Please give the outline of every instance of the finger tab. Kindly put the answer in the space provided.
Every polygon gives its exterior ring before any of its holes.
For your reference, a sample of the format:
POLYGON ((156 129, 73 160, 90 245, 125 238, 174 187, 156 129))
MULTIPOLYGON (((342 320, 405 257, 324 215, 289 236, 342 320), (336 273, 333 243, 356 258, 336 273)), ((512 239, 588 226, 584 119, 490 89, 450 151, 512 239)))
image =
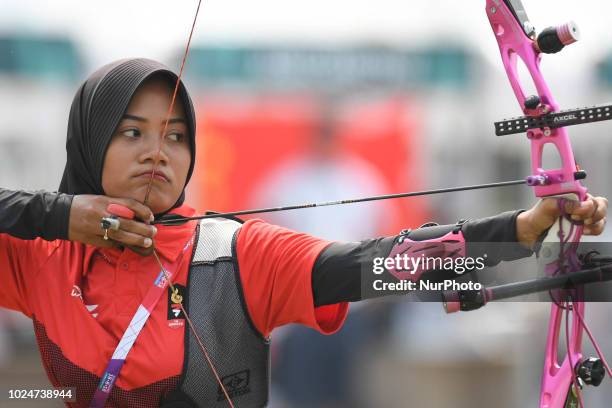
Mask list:
POLYGON ((109 204, 107 208, 107 210, 110 214, 127 219, 133 219, 135 215, 134 211, 124 206, 117 204, 109 204))

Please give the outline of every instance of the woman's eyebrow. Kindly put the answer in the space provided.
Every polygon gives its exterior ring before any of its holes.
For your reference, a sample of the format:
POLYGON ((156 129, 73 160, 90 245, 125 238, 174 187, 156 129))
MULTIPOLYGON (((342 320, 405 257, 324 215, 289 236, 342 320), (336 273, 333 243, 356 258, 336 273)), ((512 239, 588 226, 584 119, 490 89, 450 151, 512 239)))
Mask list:
POLYGON ((126 119, 131 120, 142 122, 148 122, 148 120, 146 118, 134 115, 128 114, 127 113, 123 115, 122 119, 126 119))
MULTIPOLYGON (((180 123, 186 124, 186 120, 184 118, 178 117, 176 118, 172 118, 168 120, 168 122, 169 124, 180 123)), ((163 120, 162 123, 164 122, 163 120)))
MULTIPOLYGON (((126 119, 131 120, 142 122, 148 122, 148 119, 143 117, 138 116, 129 114, 128 115, 127 113, 123 115, 122 119, 126 119)), ((186 124, 186 120, 185 119, 181 117, 176 117, 178 118, 173 118, 169 119, 168 123, 171 124, 178 123, 182 123, 186 124)), ((164 120, 163 119, 162 124, 166 121, 164 120)))

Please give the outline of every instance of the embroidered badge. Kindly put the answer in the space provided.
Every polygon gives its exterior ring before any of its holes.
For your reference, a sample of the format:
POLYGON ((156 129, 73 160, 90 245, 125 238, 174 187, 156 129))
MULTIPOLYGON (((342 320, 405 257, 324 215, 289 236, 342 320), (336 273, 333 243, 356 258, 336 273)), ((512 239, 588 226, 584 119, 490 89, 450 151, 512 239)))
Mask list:
POLYGON ((178 284, 174 284, 174 291, 170 286, 168 289, 168 323, 169 327, 174 328, 184 327, 185 321, 184 314, 181 308, 181 302, 183 305, 186 300, 186 288, 183 286, 178 284))

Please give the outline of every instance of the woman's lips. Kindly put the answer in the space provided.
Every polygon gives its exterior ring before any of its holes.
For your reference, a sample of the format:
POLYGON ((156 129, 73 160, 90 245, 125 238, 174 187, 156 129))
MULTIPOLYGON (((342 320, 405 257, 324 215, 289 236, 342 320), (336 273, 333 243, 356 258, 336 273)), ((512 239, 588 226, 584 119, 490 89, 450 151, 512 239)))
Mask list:
POLYGON ((156 172, 148 171, 150 172, 145 172, 137 176, 137 177, 141 178, 145 178, 150 180, 153 174, 153 179, 156 180, 168 183, 170 181, 167 177, 163 172, 159 171, 154 171, 156 172))

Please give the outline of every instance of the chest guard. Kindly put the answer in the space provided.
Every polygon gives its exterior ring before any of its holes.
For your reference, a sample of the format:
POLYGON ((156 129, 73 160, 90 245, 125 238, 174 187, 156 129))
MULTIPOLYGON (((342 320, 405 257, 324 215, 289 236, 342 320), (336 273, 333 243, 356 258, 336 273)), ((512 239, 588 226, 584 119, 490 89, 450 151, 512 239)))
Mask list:
MULTIPOLYGON (((270 379, 269 339, 263 337, 256 329, 250 319, 243 294, 236 255, 236 237, 241 224, 231 219, 203 219, 199 224, 188 281, 186 309, 196 328, 229 395, 236 407, 257 408, 266 406, 268 402, 270 379)), ((191 331, 186 328, 185 337, 185 363, 179 389, 199 407, 227 407, 227 401, 191 331)))

